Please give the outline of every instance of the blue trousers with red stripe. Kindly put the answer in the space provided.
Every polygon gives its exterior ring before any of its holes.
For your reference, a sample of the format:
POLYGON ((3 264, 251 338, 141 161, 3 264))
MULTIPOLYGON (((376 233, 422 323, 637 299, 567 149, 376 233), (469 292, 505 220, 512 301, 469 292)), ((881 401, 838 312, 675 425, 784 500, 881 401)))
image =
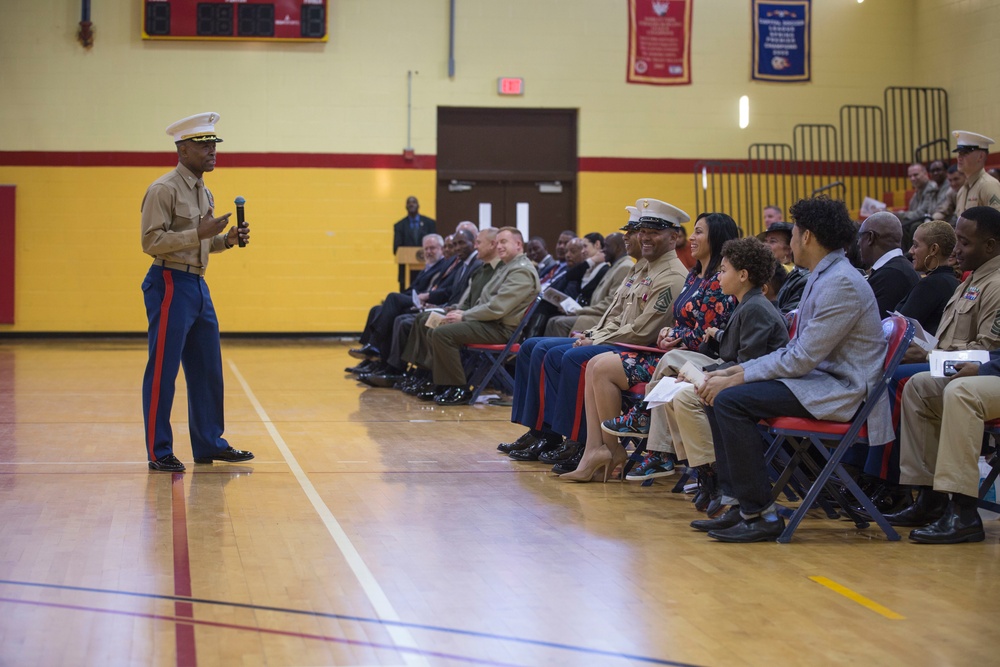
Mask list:
POLYGON ((574 347, 572 338, 531 338, 521 345, 516 362, 512 421, 540 431, 557 434, 581 442, 586 440, 586 419, 584 409, 584 372, 588 359, 615 348, 597 345, 574 347))
POLYGON ((187 385, 189 430, 194 458, 209 457, 226 449, 230 445, 222 436, 224 431, 224 406, 222 365, 218 322, 207 284, 201 276, 153 265, 142 284, 148 323, 149 356, 143 380, 142 398, 148 461, 156 461, 174 452, 170 418, 178 370, 183 365, 187 385))

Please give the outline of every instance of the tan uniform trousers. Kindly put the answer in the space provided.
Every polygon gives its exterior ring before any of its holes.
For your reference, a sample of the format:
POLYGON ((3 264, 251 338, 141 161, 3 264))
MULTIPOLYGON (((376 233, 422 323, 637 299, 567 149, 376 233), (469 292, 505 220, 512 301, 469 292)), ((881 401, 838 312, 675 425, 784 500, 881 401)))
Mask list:
MULTIPOLYGON (((665 406, 659 406, 651 410, 650 430, 647 442, 647 450, 673 452, 680 459, 687 459, 691 465, 700 465, 691 462, 692 451, 687 450, 688 442, 685 435, 692 439, 691 445, 695 452, 701 452, 705 446, 705 436, 701 429, 690 416, 693 410, 687 411, 682 418, 688 428, 684 430, 676 420, 677 407, 672 410, 665 406)), ((691 361, 698 369, 720 361, 697 352, 686 350, 670 350, 661 357, 653 376, 647 387, 647 395, 663 377, 675 377, 686 362, 691 361)), ((710 428, 706 417, 703 428, 707 431, 707 441, 711 459, 702 463, 715 460, 710 428)), ((682 399, 682 405, 690 406, 692 401, 699 401, 697 395, 682 397, 678 394, 673 400, 682 399)))
POLYGON ((929 486, 938 491, 978 497, 979 475, 978 463, 985 421, 1000 418, 1000 376, 980 376, 960 378, 948 382, 946 378, 933 378, 927 371, 913 376, 905 386, 902 397, 900 472, 900 483, 929 486))

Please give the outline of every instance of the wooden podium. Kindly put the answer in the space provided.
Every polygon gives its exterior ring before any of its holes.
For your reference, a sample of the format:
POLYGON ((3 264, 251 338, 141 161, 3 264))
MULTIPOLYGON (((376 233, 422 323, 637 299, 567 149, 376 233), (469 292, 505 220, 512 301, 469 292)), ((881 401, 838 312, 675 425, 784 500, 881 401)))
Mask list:
POLYGON ((404 284, 408 287, 410 282, 411 273, 415 270, 422 270, 425 264, 422 258, 422 247, 412 246, 399 246, 396 252, 396 262, 400 266, 401 278, 401 285, 404 284))

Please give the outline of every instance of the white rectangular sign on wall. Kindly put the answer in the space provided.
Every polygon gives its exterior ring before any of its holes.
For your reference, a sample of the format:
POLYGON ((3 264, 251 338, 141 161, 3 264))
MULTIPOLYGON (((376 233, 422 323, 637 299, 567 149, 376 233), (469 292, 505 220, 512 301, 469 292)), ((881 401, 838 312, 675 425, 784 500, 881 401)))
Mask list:
POLYGON ((479 203, 479 228, 484 229, 492 226, 492 203, 479 203))
POLYGON ((523 202, 518 202, 516 205, 516 227, 521 233, 526 243, 529 236, 529 203, 523 202))

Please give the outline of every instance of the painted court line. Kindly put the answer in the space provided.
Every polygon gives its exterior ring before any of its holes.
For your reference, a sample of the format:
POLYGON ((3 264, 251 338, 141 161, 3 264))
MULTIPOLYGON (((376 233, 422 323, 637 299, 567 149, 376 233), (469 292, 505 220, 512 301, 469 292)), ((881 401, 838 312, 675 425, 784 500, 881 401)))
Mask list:
MULTIPOLYGON (((304 492, 323 522, 329 533, 337 545, 379 617, 391 621, 400 621, 400 618, 365 562, 330 510, 324 502, 284 441, 282 437, 232 360, 228 360, 228 364, 304 492)), ((395 643, 399 646, 419 651, 419 646, 409 631, 404 628, 387 625, 387 630, 395 643)), ((403 657, 407 665, 428 665, 424 657, 404 652, 403 657)))
POLYGON ((870 599, 859 594, 844 586, 825 577, 819 576, 810 576, 809 579, 834 591, 844 596, 862 606, 891 620, 904 620, 905 617, 877 603, 870 599))

